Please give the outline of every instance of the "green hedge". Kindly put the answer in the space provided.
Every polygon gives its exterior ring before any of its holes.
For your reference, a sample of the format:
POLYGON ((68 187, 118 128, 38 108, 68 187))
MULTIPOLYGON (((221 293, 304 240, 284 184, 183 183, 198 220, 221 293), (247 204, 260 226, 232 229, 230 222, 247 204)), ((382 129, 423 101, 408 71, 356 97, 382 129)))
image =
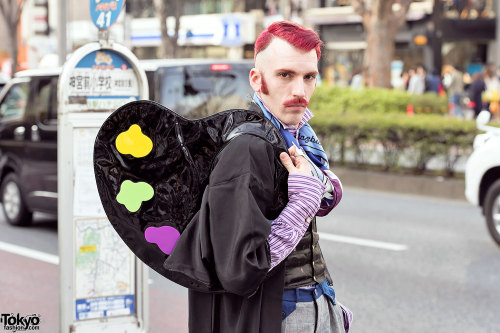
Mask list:
POLYGON ((418 114, 422 113, 427 114, 431 113, 442 114, 447 114, 448 110, 448 101, 446 97, 441 97, 433 93, 428 93, 421 95, 411 95, 403 91, 378 88, 367 88, 360 91, 353 90, 349 88, 334 86, 320 86, 316 90, 310 103, 317 109, 328 109, 332 111, 362 113, 406 113, 407 105, 413 105, 414 113, 418 114))
MULTIPOLYGON (((466 121, 436 114, 416 114, 412 116, 406 115, 406 104, 412 97, 403 92, 380 89, 367 89, 362 92, 356 92, 349 89, 334 87, 325 89, 320 87, 311 102, 311 108, 316 116, 310 120, 323 145, 330 153, 330 158, 334 161, 346 164, 346 155, 349 153, 354 156, 354 163, 361 167, 367 165, 371 155, 377 148, 382 151, 382 166, 386 171, 401 168, 402 159, 416 173, 425 173, 429 159, 439 156, 444 157, 446 163, 444 175, 453 176, 455 164, 460 157, 470 154, 473 140, 477 132, 475 121, 466 121)), ((423 103, 427 101, 444 103, 442 98, 436 96, 426 97, 418 100, 423 103)))

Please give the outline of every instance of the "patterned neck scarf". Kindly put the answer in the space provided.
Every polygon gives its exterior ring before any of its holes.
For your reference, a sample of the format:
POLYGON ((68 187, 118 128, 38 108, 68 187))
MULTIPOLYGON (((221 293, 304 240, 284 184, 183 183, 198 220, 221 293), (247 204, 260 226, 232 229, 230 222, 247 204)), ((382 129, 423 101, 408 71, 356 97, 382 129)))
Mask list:
POLYGON ((287 130, 283 126, 280 122, 264 104, 258 95, 254 92, 253 100, 262 110, 265 116, 279 129, 287 144, 288 149, 294 144, 305 152, 311 161, 319 168, 323 170, 329 170, 329 164, 328 159, 324 150, 320 143, 318 138, 310 125, 306 122, 298 131, 298 143, 294 136, 287 130))

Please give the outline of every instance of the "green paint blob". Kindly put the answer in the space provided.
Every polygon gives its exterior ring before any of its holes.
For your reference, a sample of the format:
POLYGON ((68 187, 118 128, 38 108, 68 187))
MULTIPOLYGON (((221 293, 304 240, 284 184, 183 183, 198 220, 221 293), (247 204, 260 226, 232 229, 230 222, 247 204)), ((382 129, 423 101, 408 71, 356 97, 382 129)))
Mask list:
POLYGON ((116 198, 117 201, 125 206, 130 212, 134 212, 138 211, 143 201, 147 201, 151 199, 154 195, 154 191, 152 187, 148 184, 144 182, 135 183, 129 180, 125 180, 122 184, 119 192, 116 198))

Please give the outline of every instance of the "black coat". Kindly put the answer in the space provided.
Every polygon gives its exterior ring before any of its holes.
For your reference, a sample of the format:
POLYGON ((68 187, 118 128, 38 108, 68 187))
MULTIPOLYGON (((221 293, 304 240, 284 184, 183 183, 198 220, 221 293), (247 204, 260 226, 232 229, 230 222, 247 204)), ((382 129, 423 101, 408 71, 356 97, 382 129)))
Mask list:
POLYGON ((165 263, 165 268, 171 272, 170 279, 189 288, 189 331, 195 333, 213 332, 222 333, 236 333, 281 332, 281 311, 284 282, 284 262, 269 272, 270 262, 270 253, 267 239, 271 230, 270 220, 275 219, 284 207, 276 205, 277 178, 286 175, 275 148, 269 142, 252 135, 246 134, 233 139, 219 154, 204 193, 200 210, 183 233, 174 250, 165 263))

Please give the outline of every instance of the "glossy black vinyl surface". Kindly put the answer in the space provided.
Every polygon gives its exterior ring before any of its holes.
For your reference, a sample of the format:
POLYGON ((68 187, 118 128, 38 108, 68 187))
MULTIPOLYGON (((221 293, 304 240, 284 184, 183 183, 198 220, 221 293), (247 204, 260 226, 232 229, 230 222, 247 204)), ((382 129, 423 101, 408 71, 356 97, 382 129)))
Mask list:
POLYGON ((240 135, 252 135, 257 136, 271 143, 275 151, 276 179, 275 193, 272 205, 274 211, 270 219, 276 218, 287 202, 287 171, 279 161, 279 154, 286 150, 286 145, 281 135, 274 125, 258 112, 246 110, 227 110, 202 119, 188 120, 159 104, 149 101, 135 101, 127 104, 118 109, 104 122, 97 136, 94 148, 94 166, 97 185, 102 203, 109 220, 122 239, 141 260, 161 274, 166 275, 163 263, 169 255, 159 249, 158 245, 145 240, 145 230, 150 227, 158 228, 165 226, 174 228, 181 234, 199 210, 203 193, 208 181, 213 162, 218 154, 230 140, 240 135), (139 125, 143 133, 153 141, 153 149, 148 155, 139 158, 119 152, 115 143, 119 134, 128 130, 133 123, 139 125), (137 182, 144 182, 152 186, 154 194, 150 200, 144 201, 136 212, 131 212, 123 205, 116 200, 122 183, 126 180, 137 182))

